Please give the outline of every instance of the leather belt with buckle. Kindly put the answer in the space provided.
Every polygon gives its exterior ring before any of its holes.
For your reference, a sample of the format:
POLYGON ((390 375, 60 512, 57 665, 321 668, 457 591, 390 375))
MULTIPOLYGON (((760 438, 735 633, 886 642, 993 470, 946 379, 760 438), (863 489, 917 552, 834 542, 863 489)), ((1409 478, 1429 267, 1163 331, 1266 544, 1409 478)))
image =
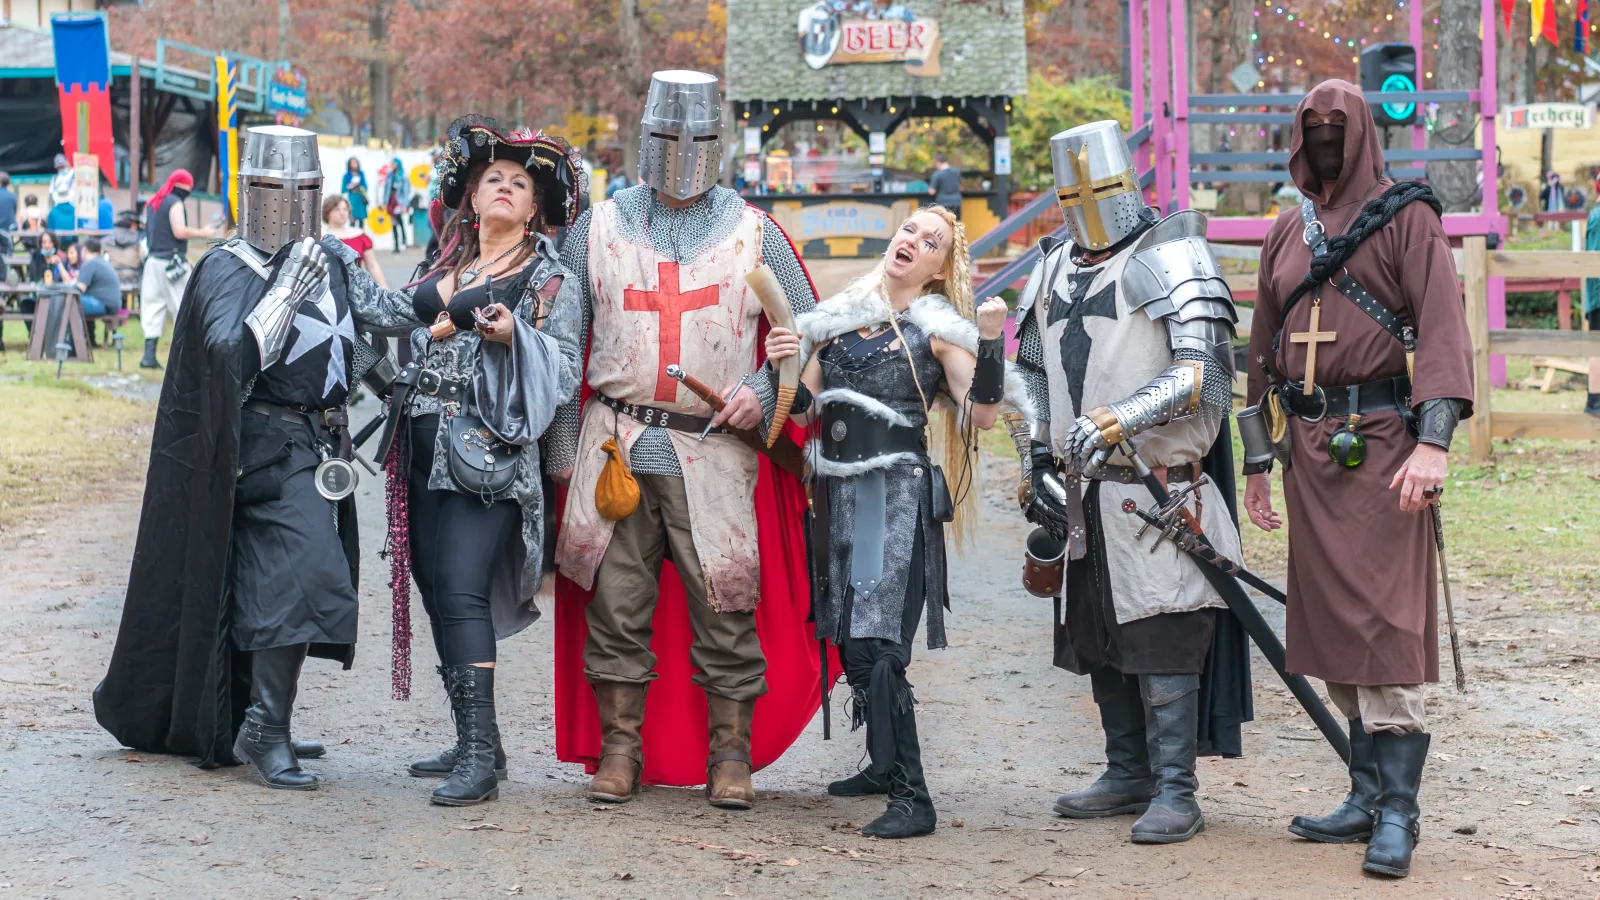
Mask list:
MULTIPOLYGON (((1096 481, 1107 481, 1129 485, 1135 485, 1143 483, 1133 467, 1109 465, 1101 467, 1091 478, 1096 481)), ((1166 467, 1166 480, 1169 485, 1173 483, 1186 483, 1194 481, 1199 475, 1199 465, 1195 463, 1185 463, 1166 467)))
MULTIPOLYGON (((606 406, 645 425, 698 434, 704 432, 712 419, 698 416, 641 405, 626 402, 597 393, 595 397, 606 406)), ((723 428, 711 428, 710 433, 725 433, 723 428)))
POLYGON ((423 369, 417 374, 416 391, 448 401, 469 402, 471 389, 469 382, 447 378, 437 370, 423 369))

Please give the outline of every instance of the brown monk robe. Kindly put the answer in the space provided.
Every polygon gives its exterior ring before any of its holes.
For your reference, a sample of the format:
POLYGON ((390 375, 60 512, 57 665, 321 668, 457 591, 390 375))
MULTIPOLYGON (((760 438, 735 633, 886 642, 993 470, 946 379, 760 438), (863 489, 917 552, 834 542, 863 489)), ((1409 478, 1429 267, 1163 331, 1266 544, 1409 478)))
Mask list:
MULTIPOLYGON (((1291 830, 1308 839, 1337 842, 1371 839, 1365 869, 1392 875, 1407 874, 1416 832, 1416 792, 1428 743, 1422 716, 1421 683, 1439 680, 1432 524, 1419 492, 1442 484, 1450 427, 1420 447, 1394 408, 1363 415, 1358 427, 1367 442, 1365 463, 1352 469, 1331 460, 1327 444, 1346 419, 1288 416, 1293 465, 1283 473, 1289 528, 1287 638, 1288 669, 1328 681, 1330 697, 1352 721, 1351 795, 1333 816, 1296 820, 1291 830), (1414 512, 1402 509, 1402 496, 1415 491, 1414 512)), ((1348 399, 1347 387, 1407 374, 1406 352, 1399 341, 1328 281, 1300 299, 1283 322, 1283 303, 1307 273, 1313 259, 1299 207, 1282 212, 1264 241, 1250 348, 1249 395, 1254 403, 1268 386, 1257 358, 1266 358, 1277 383, 1313 381, 1329 395, 1348 399), (1311 331, 1332 332, 1333 340, 1306 340, 1311 331), (1316 346, 1315 371, 1307 372, 1308 349, 1316 346)), ((1472 359, 1460 285, 1439 216, 1426 203, 1412 201, 1359 246, 1343 270, 1417 333, 1409 406, 1414 410, 1442 397, 1459 401, 1461 418, 1471 414, 1472 359)), ((1370 109, 1356 86, 1336 80, 1318 84, 1297 107, 1289 171, 1331 238, 1343 234, 1367 203, 1391 188, 1370 109), (1342 159, 1335 139, 1342 125, 1342 159)), ((1276 528, 1266 474, 1251 476, 1245 506, 1258 527, 1276 528)))

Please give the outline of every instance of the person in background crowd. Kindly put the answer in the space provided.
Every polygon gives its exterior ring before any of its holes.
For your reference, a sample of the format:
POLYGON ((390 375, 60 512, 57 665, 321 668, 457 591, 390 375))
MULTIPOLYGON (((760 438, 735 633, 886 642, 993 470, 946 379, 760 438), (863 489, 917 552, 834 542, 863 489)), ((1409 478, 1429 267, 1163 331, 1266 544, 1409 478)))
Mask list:
POLYGON ((341 184, 341 191, 349 202, 352 222, 365 223, 368 213, 368 186, 359 159, 353 156, 347 162, 347 170, 341 184))
POLYGON ((140 368, 160 369, 156 348, 169 312, 175 321, 192 269, 187 258, 188 240, 216 237, 219 231, 216 227, 194 228, 187 224, 184 202, 193 186, 193 177, 186 169, 176 169, 146 205, 146 217, 149 253, 142 273, 140 321, 146 341, 140 368))
POLYGON ((37 195, 28 195, 22 198, 22 211, 18 231, 36 234, 26 234, 20 238, 20 243, 30 252, 39 248, 39 239, 36 233, 46 230, 44 210, 39 206, 37 195))
MULTIPOLYGON (((1583 307, 1590 331, 1600 331, 1600 279, 1590 278, 1585 280, 1583 307)), ((1600 200, 1598 200, 1589 213, 1586 225, 1585 249, 1589 251, 1600 251, 1600 200)), ((1584 411, 1591 415, 1600 416, 1600 372, 1590 371, 1587 400, 1584 411)), ((1595 196, 1600 198, 1600 173, 1595 178, 1595 196)))
POLYGON ((102 231, 109 231, 115 226, 116 213, 112 202, 103 192, 97 205, 97 217, 93 227, 102 231))
MULTIPOLYGON (((9 255, 12 248, 12 240, 9 233, 17 227, 17 196, 10 188, 10 175, 0 170, 0 255, 9 255)), ((0 272, 0 277, 5 273, 0 272)))
POLYGON ((75 238, 71 233, 77 229, 78 223, 74 206, 69 202, 62 202, 54 205, 49 211, 46 218, 46 226, 49 230, 58 232, 57 238, 58 246, 64 247, 74 242, 75 238), (61 232, 69 232, 65 235, 59 234, 61 232))
POLYGON ((394 157, 383 183, 383 204, 393 223, 394 253, 400 253, 409 244, 405 230, 412 189, 403 164, 399 158, 394 157))
POLYGON ((64 244, 61 255, 62 260, 58 270, 58 282, 63 283, 75 282, 82 263, 81 249, 76 242, 70 244, 64 244))
MULTIPOLYGON (((59 280, 56 274, 62 261, 55 236, 52 232, 46 231, 38 236, 28 264, 27 279, 30 283, 54 283, 59 280)), ((32 310, 24 308, 24 312, 32 310)))
POLYGON ((606 199, 611 199, 617 192, 626 188, 629 186, 629 181, 625 172, 621 171, 620 165, 607 183, 605 191, 605 195, 606 199))
POLYGON ((361 266, 381 288, 387 289, 386 280, 376 259, 373 240, 363 227, 351 220, 351 212, 348 200, 341 195, 333 194, 324 199, 322 205, 322 217, 325 233, 339 239, 358 255, 361 266))
POLYGON ((71 204, 76 184, 76 173, 65 155, 57 153, 54 159, 54 166, 55 172, 52 177, 49 190, 49 198, 51 206, 55 207, 64 203, 71 204))
POLYGON ((101 254, 102 244, 98 238, 88 237, 81 244, 81 264, 77 272, 76 281, 81 292, 80 301, 84 313, 89 316, 102 315, 115 312, 121 308, 121 282, 112 264, 101 254))
POLYGON ((961 192, 961 171, 948 163, 946 153, 935 153, 935 170, 930 179, 929 192, 933 195, 935 204, 952 211, 959 219, 962 199, 961 192))
MULTIPOLYGON (((1548 213, 1558 213, 1564 211, 1564 189, 1559 174, 1553 170, 1546 174, 1546 183, 1541 187, 1539 195, 1540 211, 1548 213)), ((1546 229, 1558 229, 1562 226, 1556 222, 1546 222, 1546 229)))
POLYGON ((140 277, 140 270, 144 257, 141 234, 136 215, 131 211, 124 211, 115 220, 110 235, 103 244, 105 258, 115 268, 121 282, 128 284, 137 284, 140 277))

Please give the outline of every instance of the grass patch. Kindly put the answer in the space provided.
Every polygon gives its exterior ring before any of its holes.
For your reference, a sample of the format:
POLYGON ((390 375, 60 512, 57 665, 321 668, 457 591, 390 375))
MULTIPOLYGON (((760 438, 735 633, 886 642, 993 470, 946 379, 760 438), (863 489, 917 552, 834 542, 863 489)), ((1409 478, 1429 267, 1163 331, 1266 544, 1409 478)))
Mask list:
MULTIPOLYGON (((48 351, 49 359, 30 363, 27 358, 29 335, 24 321, 3 321, 0 325, 5 351, 0 354, 0 376, 21 376, 27 379, 46 372, 53 378, 56 366, 52 351, 48 351)), ((143 334, 138 317, 133 315, 120 331, 125 336, 121 371, 125 374, 136 374, 148 381, 159 382, 163 374, 161 370, 140 370, 138 364, 143 352, 143 334)), ((117 354, 109 342, 105 342, 102 330, 97 324, 96 333, 104 345, 93 349, 93 363, 66 362, 63 367, 63 378, 102 375, 117 371, 117 354)), ((165 366, 171 338, 170 333, 161 338, 157 353, 158 358, 165 366)))
POLYGON ((0 529, 10 529, 44 511, 103 499, 125 484, 143 480, 155 410, 153 405, 118 398, 73 379, 56 380, 52 373, 0 381, 0 420, 8 423, 0 432, 0 529))

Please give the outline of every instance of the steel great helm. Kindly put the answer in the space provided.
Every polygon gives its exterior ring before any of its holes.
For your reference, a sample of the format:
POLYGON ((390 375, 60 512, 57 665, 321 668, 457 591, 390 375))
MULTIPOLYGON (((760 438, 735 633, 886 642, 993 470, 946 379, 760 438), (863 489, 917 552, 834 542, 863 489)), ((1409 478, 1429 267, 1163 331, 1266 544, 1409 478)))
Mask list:
POLYGON ((1139 228, 1144 204, 1133 162, 1118 124, 1114 121, 1099 121, 1075 127, 1051 137, 1051 153, 1058 200, 1074 242, 1090 250, 1103 250, 1115 244, 1139 228))
POLYGON ((287 126, 265 126, 250 129, 239 165, 239 237, 257 249, 269 254, 276 253, 280 248, 303 238, 320 236, 320 211, 322 178, 315 132, 287 126))
POLYGON ((720 94, 716 77, 706 73, 684 70, 666 70, 653 73, 641 122, 640 153, 640 180, 666 195, 682 200, 704 193, 718 181, 722 158, 720 94))

